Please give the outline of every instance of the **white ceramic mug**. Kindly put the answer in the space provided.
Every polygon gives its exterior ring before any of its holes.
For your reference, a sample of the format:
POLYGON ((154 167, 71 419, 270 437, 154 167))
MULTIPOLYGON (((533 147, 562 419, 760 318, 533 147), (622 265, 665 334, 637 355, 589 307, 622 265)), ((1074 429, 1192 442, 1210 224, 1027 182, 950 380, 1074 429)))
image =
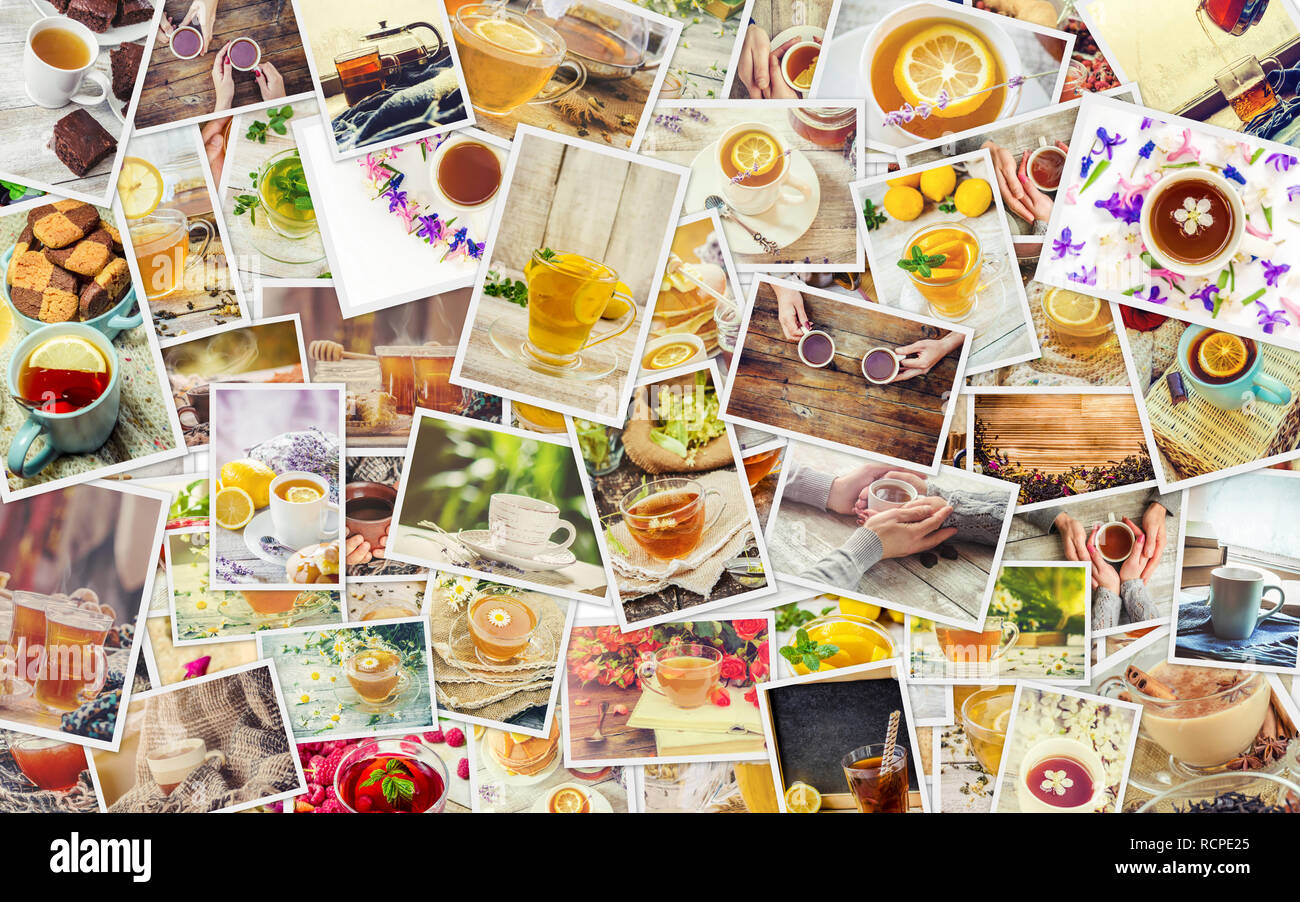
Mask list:
POLYGON ((1136 538, 1133 529, 1121 520, 1116 518, 1115 514, 1111 513, 1106 521, 1101 524, 1101 529, 1097 535, 1098 550, 1105 561, 1114 564, 1121 564, 1131 556, 1135 548, 1136 538), (1129 534, 1129 551, 1122 557, 1111 557, 1101 550, 1101 543, 1107 531, 1113 529, 1118 529, 1129 534))
POLYGON ((1041 741, 1029 749, 1021 760, 1017 788, 1021 812, 1048 813, 1074 813, 1091 812, 1101 805, 1106 793, 1107 785, 1104 765, 1099 755, 1090 747, 1073 739, 1054 737, 1041 741), (1071 807, 1053 806, 1041 800, 1030 791, 1027 781, 1031 769, 1047 758, 1071 758, 1087 771, 1093 783, 1093 793, 1084 803, 1071 807))
POLYGON ((329 484, 321 477, 312 473, 300 471, 289 471, 276 477, 270 484, 270 509, 276 539, 286 546, 297 551, 331 537, 337 532, 337 506, 329 502, 329 484), (321 493, 315 500, 307 502, 290 502, 278 494, 279 486, 290 481, 310 481, 321 493), (332 512, 335 518, 334 526, 330 527, 327 520, 332 512))
POLYGON ((739 133, 747 131, 757 131, 771 136, 783 153, 786 149, 770 128, 760 123, 751 122, 737 125, 725 131, 718 141, 715 153, 715 163, 724 180, 723 195, 737 213, 752 215, 762 214, 779 203, 794 204, 806 201, 812 195, 812 187, 791 175, 792 157, 786 154, 779 164, 782 168, 780 174, 768 184, 757 186, 746 184, 745 180, 732 181, 727 178, 725 169, 722 164, 722 152, 732 137, 739 133))
POLYGON ((519 494, 496 493, 491 496, 489 507, 489 529, 494 545, 508 553, 532 558, 546 551, 552 535, 559 529, 564 529, 568 534, 559 544, 560 549, 568 548, 576 538, 576 531, 573 525, 559 517, 559 507, 544 501, 519 494))
POLYGON ((93 70, 100 49, 95 36, 85 25, 63 16, 51 16, 34 22, 28 31, 23 52, 23 73, 27 94, 32 101, 41 107, 56 109, 66 106, 70 102, 85 106, 95 106, 105 101, 111 88, 109 81, 102 73, 93 70), (74 70, 62 69, 51 65, 40 58, 33 49, 32 42, 35 36, 43 31, 56 28, 71 32, 86 45, 88 60, 84 66, 74 70), (81 90, 84 82, 90 82, 99 88, 98 94, 81 90))
POLYGON ((886 477, 872 482, 868 489, 868 509, 874 511, 882 511, 896 509, 908 503, 916 498, 918 494, 917 489, 907 481, 886 477), (897 490, 908 496, 904 501, 890 501, 878 496, 878 490, 897 490))
POLYGON ((147 761, 154 780, 165 793, 169 794, 188 777, 191 772, 207 761, 212 761, 217 769, 225 766, 225 755, 219 750, 207 750, 205 741, 200 738, 188 738, 163 747, 148 754, 147 761))

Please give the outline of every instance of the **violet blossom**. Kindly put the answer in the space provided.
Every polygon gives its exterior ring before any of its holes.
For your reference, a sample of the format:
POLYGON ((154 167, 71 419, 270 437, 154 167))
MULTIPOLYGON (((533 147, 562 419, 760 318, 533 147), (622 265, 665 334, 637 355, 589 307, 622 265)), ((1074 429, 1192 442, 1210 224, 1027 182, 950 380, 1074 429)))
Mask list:
POLYGON ((1086 242, 1072 243, 1072 230, 1067 226, 1060 233, 1059 237, 1053 240, 1052 245, 1055 260, 1059 260, 1069 256, 1078 256, 1086 242))
POLYGON ((1115 218, 1127 223, 1135 223, 1139 221, 1143 202, 1143 195, 1133 195, 1127 203, 1118 191, 1113 193, 1108 200, 1094 202, 1094 206, 1108 212, 1115 218))
POLYGON ((1212 313, 1215 309, 1215 295, 1219 294, 1220 288, 1216 284, 1208 283, 1206 285, 1190 294, 1189 297, 1193 300, 1201 302, 1205 310, 1212 313))
POLYGON ((1272 334, 1276 326, 1288 326, 1292 323, 1286 317, 1286 310, 1282 309, 1272 311, 1260 301, 1256 301, 1259 308, 1257 312, 1258 324, 1266 334, 1272 334))
POLYGON ((1274 264, 1266 260, 1261 260, 1264 273, 1265 284, 1270 287, 1278 287, 1278 282, 1279 278, 1287 273, 1291 268, 1290 264, 1274 264))
POLYGON ((1079 272, 1075 272, 1067 273, 1067 279, 1072 282, 1078 283, 1090 286, 1096 286, 1097 267, 1090 268, 1083 266, 1079 272))

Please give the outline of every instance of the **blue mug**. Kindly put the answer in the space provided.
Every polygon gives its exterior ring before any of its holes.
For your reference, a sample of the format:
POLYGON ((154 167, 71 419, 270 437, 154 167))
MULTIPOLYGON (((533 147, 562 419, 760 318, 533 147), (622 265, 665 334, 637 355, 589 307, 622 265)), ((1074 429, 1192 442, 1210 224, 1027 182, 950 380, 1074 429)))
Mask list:
MULTIPOLYGON (((1184 332, 1179 342, 1178 353, 1179 368, 1185 380, 1191 384, 1196 393, 1215 406, 1228 411, 1244 409, 1250 412, 1257 400, 1276 405, 1287 405, 1293 400, 1291 390, 1280 381, 1262 372, 1263 355, 1260 351, 1257 341, 1254 361, 1233 380, 1225 383, 1210 383, 1197 378, 1190 362, 1190 350, 1197 337, 1206 332, 1215 331, 1201 326, 1189 326, 1184 332)), ((1242 339, 1251 344, 1254 339, 1242 339)))
MULTIPOLYGON (((118 302, 102 314, 84 323, 99 330, 111 341, 121 332, 131 329, 142 324, 144 317, 141 309, 130 312, 135 305, 137 295, 133 284, 118 302)), ((14 305, 10 296, 6 280, 0 278, 0 294, 14 315, 15 320, 25 332, 30 333, 51 324, 26 316, 14 305)), ((0 257, 0 272, 6 272, 16 246, 10 246, 0 257)))
POLYGON ((29 410, 27 420, 19 429, 10 445, 7 460, 9 470, 24 478, 32 478, 62 454, 94 452, 106 442, 117 424, 120 404, 120 361, 112 342, 99 330, 81 323, 64 323, 46 326, 27 335, 17 346, 9 363, 7 375, 10 392, 16 393, 19 373, 34 350, 40 345, 60 335, 76 335, 96 345, 110 366, 110 380, 107 389, 92 403, 78 410, 62 413, 29 410), (44 436, 45 446, 28 461, 28 455, 32 445, 38 436, 44 436))

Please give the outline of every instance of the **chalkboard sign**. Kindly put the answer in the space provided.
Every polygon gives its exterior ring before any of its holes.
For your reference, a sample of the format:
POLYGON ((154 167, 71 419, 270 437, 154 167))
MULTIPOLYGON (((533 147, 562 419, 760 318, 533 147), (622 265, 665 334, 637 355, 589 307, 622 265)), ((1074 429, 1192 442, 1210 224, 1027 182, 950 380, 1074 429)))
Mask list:
MULTIPOLYGON (((796 782, 808 783, 822 793, 848 793, 848 788, 841 764, 842 757, 857 747, 885 741, 891 711, 904 712, 900 683, 894 678, 876 679, 859 678, 842 681, 805 683, 774 688, 767 692, 782 779, 786 788, 796 782)), ((909 787, 913 790, 920 788, 905 713, 901 716, 897 743, 908 746, 909 787)))

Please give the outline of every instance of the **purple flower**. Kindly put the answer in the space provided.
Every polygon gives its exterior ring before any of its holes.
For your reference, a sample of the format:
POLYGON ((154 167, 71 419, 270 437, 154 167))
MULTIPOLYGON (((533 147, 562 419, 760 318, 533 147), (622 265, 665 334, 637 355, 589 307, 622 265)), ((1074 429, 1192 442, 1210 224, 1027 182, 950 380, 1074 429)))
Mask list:
POLYGON ((1288 201, 1294 201, 1299 194, 1300 196, 1300 185, 1295 186, 1289 186, 1287 189, 1287 197, 1288 201))
POLYGON ((396 212, 406 208, 407 204, 407 193, 404 191, 397 190, 396 179, 384 191, 381 195, 389 197, 389 212, 396 212))
POLYGON ((1207 312, 1213 313, 1215 309, 1215 300, 1214 296, 1220 292, 1220 288, 1212 283, 1210 283, 1191 293, 1189 296, 1192 300, 1200 301, 1207 312))
POLYGON ((1162 304, 1166 303, 1169 298, 1161 295, 1160 285, 1153 284, 1145 298, 1141 297, 1141 291, 1135 292, 1135 296, 1140 300, 1144 300, 1150 303, 1162 304))
POLYGON ((1149 128, 1153 123, 1152 117, 1144 117, 1141 122, 1140 127, 1140 131, 1143 131, 1149 128))
POLYGON ((1149 141, 1141 147, 1138 152, 1138 156, 1143 159, 1149 159, 1156 146, 1154 141, 1149 141))
POLYGON ((1100 149, 1094 146, 1092 153, 1099 155, 1104 153, 1107 159, 1113 159, 1112 149, 1121 144, 1126 143, 1126 139, 1118 135, 1111 136, 1104 127, 1098 127, 1096 132, 1097 140, 1101 145, 1100 149))
POLYGON ((1053 259, 1059 260, 1069 256, 1077 256, 1086 242, 1071 243, 1072 235, 1070 227, 1064 227, 1058 238, 1054 239, 1052 245, 1054 255, 1053 259))
POLYGON ((1010 78, 1007 83, 1010 88, 1018 88, 1023 85, 1026 79, 1023 75, 1015 75, 1010 78))
POLYGON ((1261 260, 1264 272, 1264 277, 1266 285, 1270 287, 1277 287, 1278 279, 1290 270, 1291 266, 1288 264, 1274 264, 1266 260, 1261 260))
POLYGON ((1094 161, 1092 156, 1090 155, 1084 155, 1081 160, 1080 177, 1082 179, 1087 177, 1092 167, 1094 161))
POLYGON ((1246 179, 1242 173, 1232 166, 1228 164, 1222 171, 1223 177, 1230 180, 1235 181, 1244 186, 1246 183, 1246 179))
POLYGON ((1097 267, 1088 268, 1084 265, 1078 273, 1067 273, 1067 279, 1073 282, 1091 286, 1096 286, 1097 271, 1097 267))
POLYGON ((445 231, 444 224, 440 219, 437 213, 418 216, 420 225, 416 233, 418 237, 424 238, 430 243, 436 244, 444 238, 445 231))
POLYGON ((1291 166, 1298 162, 1297 158, 1289 154, 1275 152, 1267 156, 1265 160, 1267 164, 1271 165, 1277 172, 1284 172, 1289 170, 1291 166))
POLYGON ((1115 218, 1128 224, 1139 222, 1144 196, 1136 193, 1126 202, 1123 195, 1119 192, 1115 192, 1106 201, 1098 201, 1094 203, 1095 207, 1105 210, 1115 218))
POLYGON ((1271 311, 1261 302, 1257 301, 1258 311, 1258 323, 1264 332, 1271 335, 1277 325, 1286 326, 1292 325, 1286 316, 1286 311, 1282 309, 1271 311))

